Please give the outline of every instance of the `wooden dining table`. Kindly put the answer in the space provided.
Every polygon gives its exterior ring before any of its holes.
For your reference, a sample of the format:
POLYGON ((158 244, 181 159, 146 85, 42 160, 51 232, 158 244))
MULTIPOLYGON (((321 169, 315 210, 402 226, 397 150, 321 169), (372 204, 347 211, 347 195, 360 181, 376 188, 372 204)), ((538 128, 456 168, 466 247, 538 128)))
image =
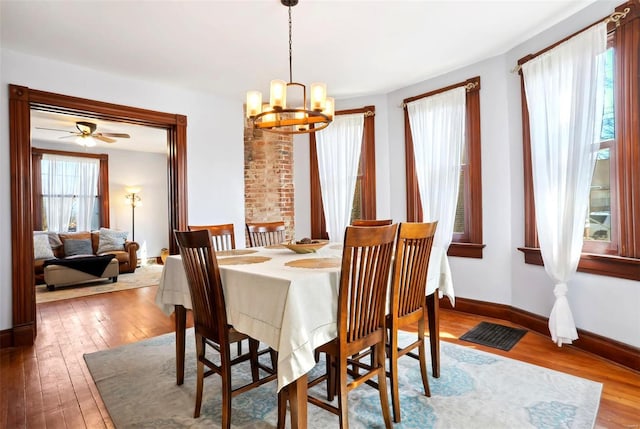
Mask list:
MULTIPOLYGON (((307 372, 315 366, 314 349, 336 337, 337 301, 342 250, 342 244, 329 243, 315 253, 297 254, 281 245, 218 252, 217 257, 224 291, 228 322, 237 330, 244 333, 278 351, 277 373, 278 377, 278 389, 287 388, 290 402, 292 428, 305 428, 307 423, 307 372)), ((177 384, 182 384, 184 379, 184 368, 186 309, 191 309, 191 299, 187 281, 180 256, 175 254, 166 259, 156 296, 156 304, 168 315, 175 311, 177 384)))
MULTIPOLYGON (((277 373, 278 389, 287 389, 290 405, 291 428, 307 428, 307 374, 316 364, 314 352, 317 347, 337 337, 337 306, 342 248, 342 243, 328 243, 316 252, 307 254, 298 254, 280 245, 216 252, 224 291, 228 322, 240 331, 278 351, 277 373)), ((155 300, 157 304, 167 316, 175 311, 176 337, 176 376, 178 386, 184 382, 186 310, 191 308, 191 300, 186 275, 179 255, 172 255, 166 259, 155 300)), ((427 298, 427 306, 430 313, 429 322, 430 335, 432 351, 439 353, 439 341, 437 321, 437 293, 431 293, 427 298)), ((433 365, 433 375, 439 377, 439 368, 433 365)))

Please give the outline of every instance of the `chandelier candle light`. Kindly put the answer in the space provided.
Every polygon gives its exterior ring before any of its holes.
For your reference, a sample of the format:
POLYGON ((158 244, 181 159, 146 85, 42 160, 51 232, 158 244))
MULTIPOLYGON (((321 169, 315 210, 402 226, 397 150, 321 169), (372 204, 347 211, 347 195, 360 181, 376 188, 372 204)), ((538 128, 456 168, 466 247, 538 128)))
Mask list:
POLYGON ((326 96, 326 83, 312 83, 310 87, 310 102, 307 106, 306 85, 294 82, 292 78, 292 29, 291 8, 297 4, 299 0, 281 0, 281 4, 288 7, 289 25, 289 83, 282 80, 272 80, 270 84, 270 99, 268 104, 262 104, 262 93, 254 90, 247 92, 246 107, 246 115, 252 122, 255 129, 261 129, 265 131, 282 134, 292 134, 311 133, 325 128, 332 122, 334 114, 334 99, 326 96), (302 107, 288 107, 287 102, 287 91, 292 87, 298 87, 302 92, 302 107))

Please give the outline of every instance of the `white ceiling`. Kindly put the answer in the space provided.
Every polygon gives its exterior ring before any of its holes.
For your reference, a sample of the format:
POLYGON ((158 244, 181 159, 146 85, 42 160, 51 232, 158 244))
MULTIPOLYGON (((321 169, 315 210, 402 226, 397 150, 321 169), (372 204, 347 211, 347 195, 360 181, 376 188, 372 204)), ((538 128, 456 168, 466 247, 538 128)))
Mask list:
MULTIPOLYGON (((288 13, 279 0, 137 1, 62 0, 54 1, 22 0, 0 0, 0 32, 2 47, 120 75, 230 97, 242 103, 247 89, 259 89, 267 96, 269 81, 275 78, 288 79, 288 13)), ((590 4, 596 0, 503 0, 499 1, 415 0, 301 0, 293 9, 293 80, 306 84, 317 81, 326 81, 329 95, 338 99, 389 92, 503 53, 590 4)), ((34 118, 34 126, 74 130, 76 118, 66 118, 66 125, 48 126, 44 120, 59 122, 62 118, 45 114, 34 118)), ((124 124, 96 123, 99 131, 136 133, 124 124)), ((34 136, 43 139, 58 139, 57 133, 33 130, 34 136)))
POLYGON ((85 121, 97 124, 95 133, 122 133, 129 134, 131 138, 116 138, 114 143, 108 143, 96 140, 96 148, 103 148, 144 152, 167 153, 167 131, 163 129, 95 119, 89 119, 78 116, 31 110, 31 138, 37 147, 39 142, 74 145, 77 139, 70 133, 79 131, 74 124, 78 121, 85 121), (39 128, 49 128, 48 130, 39 128))

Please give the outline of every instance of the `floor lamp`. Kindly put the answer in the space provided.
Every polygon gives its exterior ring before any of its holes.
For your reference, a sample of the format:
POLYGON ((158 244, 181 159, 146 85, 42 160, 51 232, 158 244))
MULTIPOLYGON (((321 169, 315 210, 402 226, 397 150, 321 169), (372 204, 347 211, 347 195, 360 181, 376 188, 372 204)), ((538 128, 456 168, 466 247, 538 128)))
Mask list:
POLYGON ((132 214, 132 241, 135 241, 135 208, 143 205, 142 204, 141 198, 139 194, 142 188, 136 187, 130 187, 125 189, 127 193, 126 197, 127 203, 131 206, 132 214))

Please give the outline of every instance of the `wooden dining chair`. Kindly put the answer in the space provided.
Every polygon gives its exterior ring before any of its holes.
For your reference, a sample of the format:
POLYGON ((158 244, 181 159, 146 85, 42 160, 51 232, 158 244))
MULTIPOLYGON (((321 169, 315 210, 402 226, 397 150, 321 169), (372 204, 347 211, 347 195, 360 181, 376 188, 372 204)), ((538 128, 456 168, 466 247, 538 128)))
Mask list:
POLYGON ((260 222, 246 223, 246 227, 251 248, 252 247, 274 245, 282 243, 286 241, 286 233, 284 221, 278 221, 274 222, 260 222))
MULTIPOLYGON (((432 365, 432 374, 434 378, 438 378, 440 375, 440 360, 439 337, 439 312, 438 291, 426 296, 426 311, 428 316, 430 349, 432 365)), ((353 226, 373 226, 388 225, 392 223, 392 219, 372 220, 355 219, 352 223, 353 226)), ((407 354, 415 359, 419 359, 419 357, 411 352, 407 354)), ((357 372, 357 368, 353 369, 357 372)))
POLYGON ((185 232, 174 231, 179 248, 191 296, 196 344, 197 364, 196 400, 194 418, 200 417, 204 378, 212 374, 219 374, 222 379, 222 428, 227 429, 231 428, 231 397, 276 379, 276 375, 273 369, 260 364, 258 360, 259 355, 270 350, 259 351, 259 342, 236 330, 228 324, 223 290, 218 266, 209 230, 185 232), (252 382, 236 388, 231 387, 231 366, 248 360, 250 361, 252 377, 252 382), (232 358, 229 345, 245 339, 249 340, 249 353, 232 358), (207 345, 219 353, 220 365, 216 364, 206 357, 207 345), (268 375, 260 377, 260 369, 266 371, 268 375))
POLYGON ((367 219, 369 220, 361 219, 354 219, 352 222, 352 226, 379 226, 390 225, 393 223, 392 219, 379 219, 373 220, 367 219))
POLYGON ((188 227, 189 231, 204 230, 209 230, 211 234, 214 251, 219 251, 232 250, 236 248, 235 239, 234 224, 218 224, 216 225, 189 225, 188 227))
MULTIPOLYGON (((217 224, 215 225, 188 225, 189 231, 208 230, 211 234, 212 243, 213 247, 216 252, 231 250, 235 249, 235 239, 234 224, 217 224)), ((237 343, 237 354, 242 355, 242 340, 237 343)))
MULTIPOLYGON (((341 429, 348 429, 348 410, 347 395, 349 391, 377 376, 380 385, 379 392, 381 409, 386 428, 392 427, 387 395, 385 369, 385 322, 387 289, 397 225, 366 228, 347 227, 345 232, 338 299, 337 328, 337 338, 316 349, 327 354, 327 373, 309 382, 309 388, 325 380, 330 386, 328 391, 337 392, 338 402, 336 407, 319 398, 309 395, 308 401, 313 404, 338 415, 341 429), (350 357, 372 347, 374 355, 371 365, 350 361, 350 357), (362 371, 348 381, 348 368, 350 364, 359 366, 362 371)), ((284 420, 283 401, 279 401, 279 422, 284 420)))
POLYGON ((401 421, 401 414, 399 402, 398 358, 417 348, 423 386, 426 396, 430 396, 430 392, 427 375, 425 349, 425 320, 426 310, 425 291, 429 261, 437 222, 431 223, 400 223, 395 249, 390 295, 390 305, 389 312, 386 318, 386 326, 388 330, 388 348, 387 352, 389 360, 391 390, 394 421, 397 423, 401 421), (417 340, 402 348, 398 347, 398 330, 414 331, 417 323, 417 340))

